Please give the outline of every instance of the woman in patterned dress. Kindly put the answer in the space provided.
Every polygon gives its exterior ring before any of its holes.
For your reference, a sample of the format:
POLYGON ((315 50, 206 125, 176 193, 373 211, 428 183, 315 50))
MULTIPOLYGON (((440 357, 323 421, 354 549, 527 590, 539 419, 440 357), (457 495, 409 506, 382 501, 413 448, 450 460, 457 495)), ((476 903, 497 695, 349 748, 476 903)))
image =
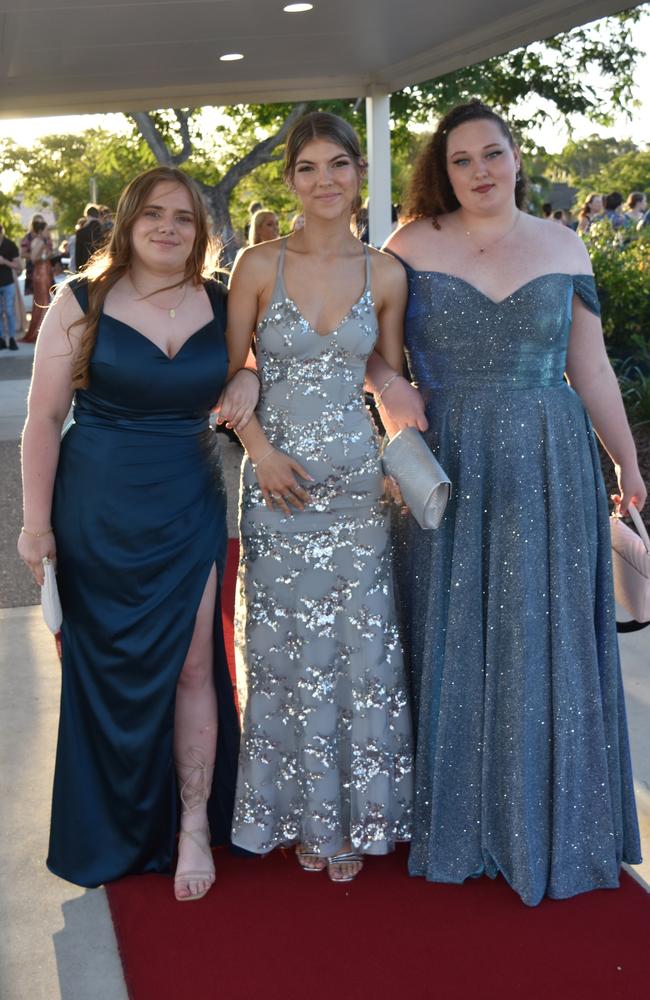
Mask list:
POLYGON ((237 633, 243 730, 232 841, 261 855, 280 845, 295 844, 299 863, 309 871, 328 869, 332 881, 349 881, 361 870, 363 854, 384 854, 411 835, 411 737, 402 659, 394 618, 388 531, 382 497, 384 488, 377 437, 362 394, 367 359, 375 347, 392 367, 400 366, 406 283, 401 265, 384 254, 365 247, 351 234, 350 217, 358 204, 363 162, 355 133, 342 119, 316 112, 298 122, 287 142, 285 176, 301 202, 306 225, 298 233, 245 250, 234 268, 229 299, 228 343, 231 371, 243 366, 254 329, 262 391, 257 414, 240 435, 246 449, 241 508, 241 549, 237 633))

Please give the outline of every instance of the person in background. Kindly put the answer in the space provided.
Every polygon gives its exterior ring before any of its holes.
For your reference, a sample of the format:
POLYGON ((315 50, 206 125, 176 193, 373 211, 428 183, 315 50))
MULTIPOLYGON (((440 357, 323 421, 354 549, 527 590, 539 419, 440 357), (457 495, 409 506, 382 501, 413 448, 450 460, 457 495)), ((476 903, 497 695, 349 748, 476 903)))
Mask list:
MULTIPOLYGON (((410 221, 390 237, 386 246, 404 262, 410 288, 404 336, 411 371, 424 400, 428 427, 424 435, 455 487, 439 530, 421 531, 414 519, 396 516, 397 590, 405 649, 410 667, 416 730, 416 802, 409 871, 433 881, 452 882, 501 873, 528 906, 619 884, 621 863, 639 863, 640 847, 616 630, 608 505, 594 428, 615 465, 619 487, 612 500, 623 514, 633 502, 640 511, 647 497, 618 385, 606 353, 590 259, 584 243, 566 226, 549 225, 527 213, 527 191, 520 151, 506 122, 479 100, 454 108, 438 124, 413 171, 405 212, 410 221)), ((383 394, 381 413, 390 435, 401 428, 403 416, 393 400, 414 390, 397 377, 383 394)))
POLYGON ((246 223, 244 231, 246 243, 248 244, 250 235, 253 217, 255 213, 262 209, 263 205, 260 201, 254 200, 249 204, 248 211, 249 215, 248 222, 246 223))
POLYGON ((303 213, 298 213, 293 216, 290 225, 290 230, 289 228, 290 235, 298 232, 304 228, 305 221, 303 213))
POLYGON ((37 223, 44 222, 44 216, 39 213, 35 213, 30 222, 30 229, 23 237, 20 244, 20 256, 25 262, 25 273, 24 292, 25 296, 33 296, 32 276, 33 272, 33 263, 31 259, 31 245, 35 235, 35 227, 37 223))
POLYGON ((579 212, 577 232, 584 235, 588 232, 592 222, 601 216, 603 209, 603 199, 601 194, 592 192, 586 198, 579 212))
POLYGON ((543 203, 541 208, 542 212, 541 216, 542 218, 550 221, 553 213, 553 208, 550 202, 543 203))
POLYGON ((642 219, 638 222, 636 227, 637 231, 641 232, 644 228, 650 227, 650 210, 644 214, 642 219))
POLYGON ((99 218, 102 228, 104 241, 107 240, 114 225, 114 218, 112 209, 104 204, 99 207, 99 218))
POLYGON ((551 221, 558 223, 562 225, 568 225, 567 215, 563 209, 557 209, 552 212, 551 221))
POLYGON ((249 245, 251 246, 277 239, 279 235, 279 227, 277 215, 272 210, 260 209, 252 217, 249 234, 249 245))
POLYGON ((647 198, 644 192, 635 191, 629 195, 624 207, 625 214, 632 226, 637 227, 639 222, 643 219, 647 210, 647 198))
POLYGON ((103 244, 105 240, 105 234, 101 225, 99 208, 95 205, 89 203, 85 209, 85 220, 83 225, 78 229, 76 234, 75 257, 76 270, 80 271, 86 266, 93 255, 103 244))
POLYGON ((615 191, 606 195, 603 202, 604 208, 602 218, 607 220, 611 226, 613 230, 617 231, 629 228, 630 224, 628 219, 621 209, 623 198, 619 191, 615 191))
POLYGON ((72 273, 76 272, 77 268, 76 257, 76 246, 77 234, 86 221, 85 217, 80 217, 75 224, 75 232, 69 237, 68 244, 68 253, 69 259, 68 270, 72 273))
POLYGON ((32 275, 33 301, 29 329, 21 341, 25 343, 35 343, 50 300, 50 289, 53 283, 53 271, 51 261, 53 248, 47 224, 44 220, 34 223, 34 235, 30 245, 30 257, 33 267, 32 275))
POLYGON ((22 268, 20 260, 19 250, 16 244, 6 236, 4 226, 0 222, 0 349, 19 350, 15 339, 16 327, 15 294, 14 276, 19 274, 22 268), (4 338, 2 335, 4 328, 4 338))

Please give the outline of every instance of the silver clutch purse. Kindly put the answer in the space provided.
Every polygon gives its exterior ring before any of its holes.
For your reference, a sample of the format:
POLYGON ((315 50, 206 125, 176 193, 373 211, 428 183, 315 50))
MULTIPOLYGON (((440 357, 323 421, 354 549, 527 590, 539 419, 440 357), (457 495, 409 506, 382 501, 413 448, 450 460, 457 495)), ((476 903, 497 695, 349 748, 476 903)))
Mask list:
POLYGON ((451 482, 417 429, 410 427, 402 430, 385 445, 383 453, 383 466, 385 473, 393 477, 398 483, 404 502, 422 529, 435 529, 440 525, 451 491, 451 482))
POLYGON ((62 622, 62 611, 56 579, 56 575, 53 562, 46 556, 43 560, 44 576, 44 581, 41 591, 42 612, 45 623, 51 632, 55 634, 60 630, 62 622))

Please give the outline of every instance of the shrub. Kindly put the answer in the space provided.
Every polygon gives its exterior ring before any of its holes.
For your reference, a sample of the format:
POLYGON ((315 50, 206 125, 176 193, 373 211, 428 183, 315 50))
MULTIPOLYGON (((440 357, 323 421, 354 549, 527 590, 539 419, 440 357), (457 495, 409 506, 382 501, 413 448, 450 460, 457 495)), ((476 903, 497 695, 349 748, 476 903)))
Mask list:
POLYGON ((592 225, 586 240, 593 267, 602 309, 602 322, 609 352, 614 357, 623 358, 638 355, 639 343, 647 343, 650 336, 650 232, 645 230, 638 234, 633 230, 613 231, 609 223, 602 221, 592 225))

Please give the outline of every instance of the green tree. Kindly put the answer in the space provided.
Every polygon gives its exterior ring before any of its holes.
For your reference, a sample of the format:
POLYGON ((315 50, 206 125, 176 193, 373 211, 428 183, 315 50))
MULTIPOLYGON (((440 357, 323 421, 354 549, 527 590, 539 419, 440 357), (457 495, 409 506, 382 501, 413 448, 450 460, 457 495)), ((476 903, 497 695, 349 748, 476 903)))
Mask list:
POLYGON ((16 187, 28 202, 36 204, 47 198, 56 215, 58 227, 61 232, 71 232, 86 203, 90 200, 91 180, 95 182, 98 201, 114 208, 125 183, 137 172, 156 162, 144 144, 135 136, 119 136, 100 129, 90 129, 81 134, 54 135, 43 137, 30 150, 8 142, 4 149, 4 159, 19 176, 16 187))
POLYGON ((619 191, 625 199, 630 192, 635 191, 647 192, 650 197, 650 149, 643 151, 635 151, 626 153, 611 160, 596 173, 585 179, 579 191, 578 200, 582 199, 587 196, 589 192, 594 191, 605 193, 619 191))
POLYGON ((588 184, 589 179, 605 168, 613 160, 626 154, 638 152, 637 147, 631 140, 619 140, 610 137, 606 138, 593 134, 579 141, 570 140, 560 153, 547 158, 546 174, 554 180, 563 181, 584 189, 588 184))

